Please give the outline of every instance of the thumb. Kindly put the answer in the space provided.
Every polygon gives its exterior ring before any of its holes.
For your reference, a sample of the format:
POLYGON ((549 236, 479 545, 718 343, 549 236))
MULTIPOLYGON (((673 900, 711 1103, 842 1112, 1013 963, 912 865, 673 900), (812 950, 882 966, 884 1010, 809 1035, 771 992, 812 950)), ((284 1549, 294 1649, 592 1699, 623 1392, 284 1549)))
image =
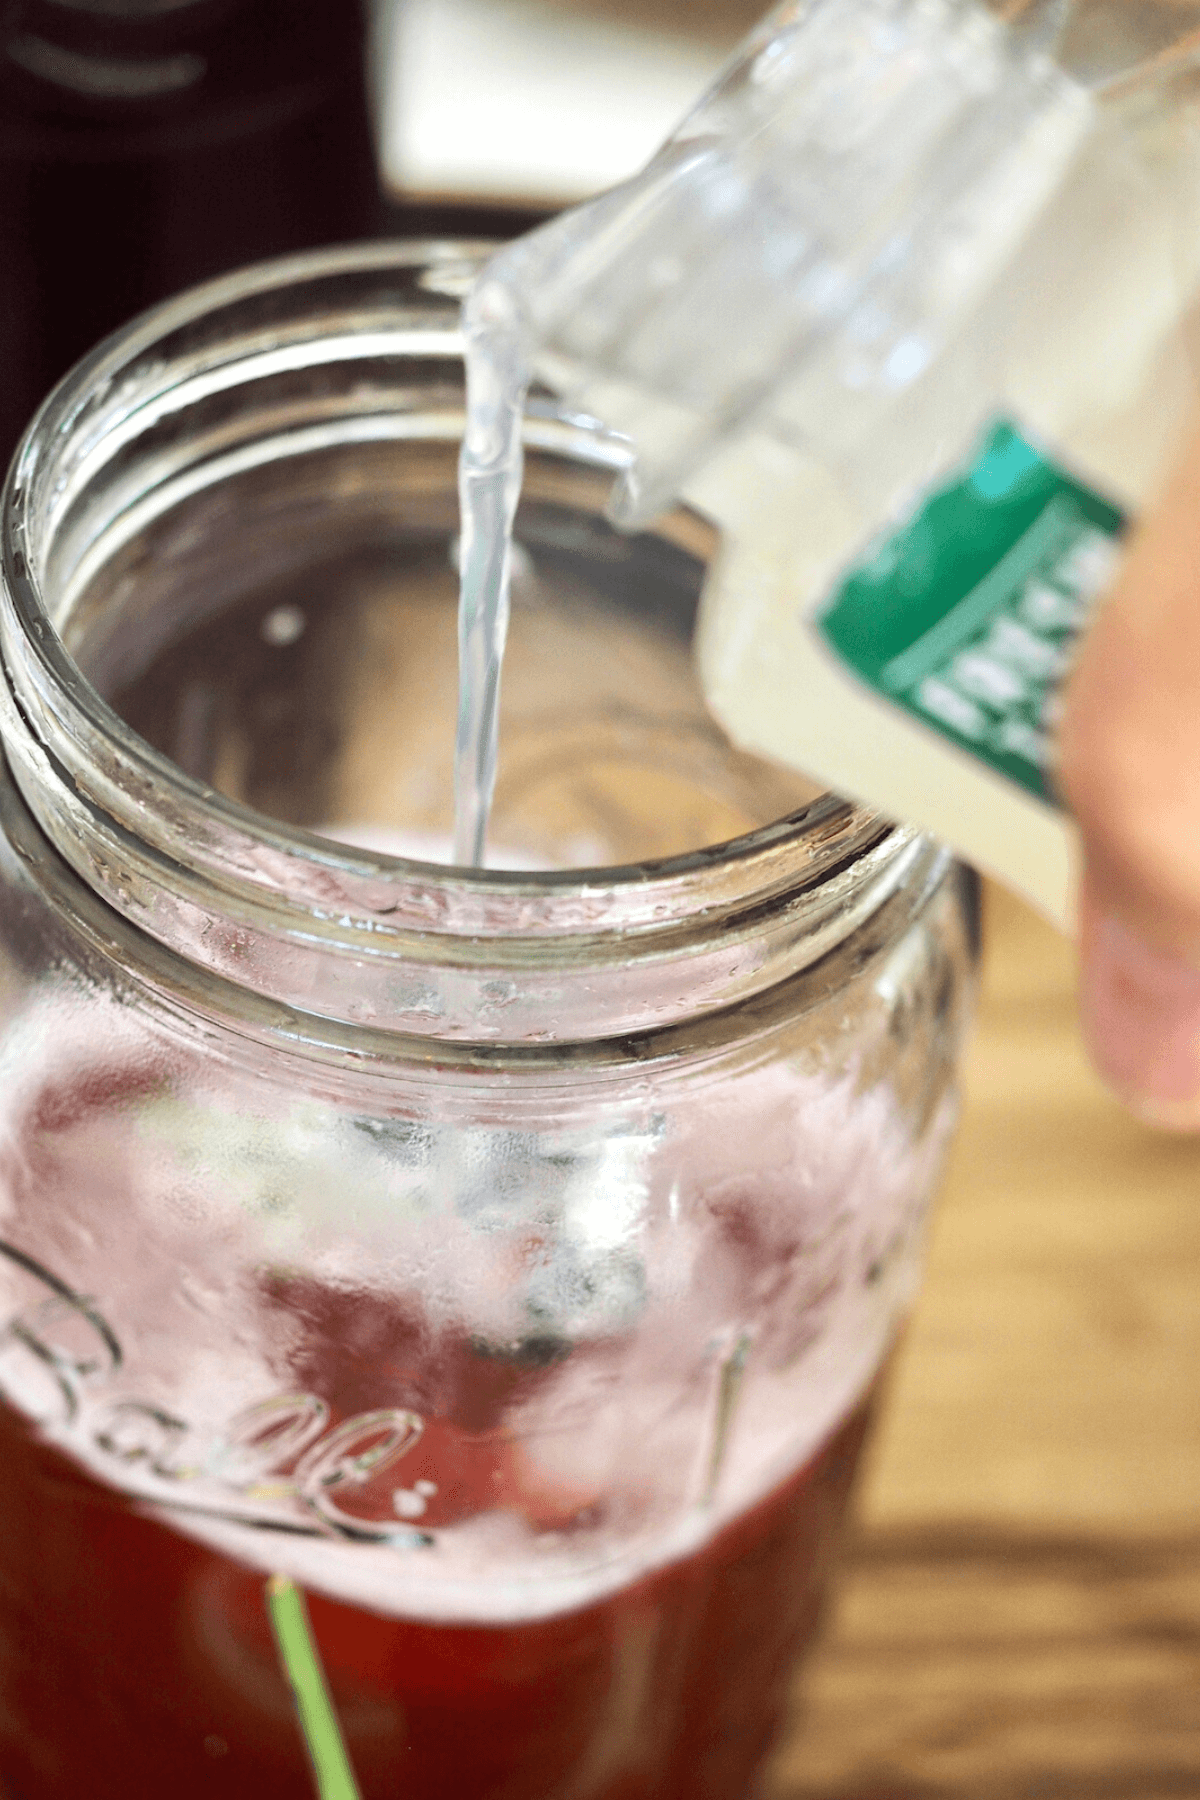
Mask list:
POLYGON ((1081 829, 1085 854, 1081 909, 1081 1009, 1084 1030, 1094 1062, 1113 1088, 1142 1116, 1177 1129, 1200 1129, 1200 437, 1189 448, 1163 500, 1135 537, 1123 573, 1087 637, 1066 694, 1060 744, 1059 783, 1081 829))

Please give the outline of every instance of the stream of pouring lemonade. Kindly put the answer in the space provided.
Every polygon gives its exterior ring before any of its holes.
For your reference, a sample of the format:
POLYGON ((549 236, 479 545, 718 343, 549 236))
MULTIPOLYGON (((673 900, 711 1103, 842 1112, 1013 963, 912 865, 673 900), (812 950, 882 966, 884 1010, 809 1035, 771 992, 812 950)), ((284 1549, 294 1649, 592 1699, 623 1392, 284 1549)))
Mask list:
POLYGON ((463 319, 467 393, 466 420, 459 467, 460 518, 459 689, 455 762, 455 863, 466 866, 484 866, 489 813, 496 779, 501 671, 509 618, 513 523, 523 474, 521 425, 529 376, 515 298, 501 283, 486 280, 465 305, 463 319))

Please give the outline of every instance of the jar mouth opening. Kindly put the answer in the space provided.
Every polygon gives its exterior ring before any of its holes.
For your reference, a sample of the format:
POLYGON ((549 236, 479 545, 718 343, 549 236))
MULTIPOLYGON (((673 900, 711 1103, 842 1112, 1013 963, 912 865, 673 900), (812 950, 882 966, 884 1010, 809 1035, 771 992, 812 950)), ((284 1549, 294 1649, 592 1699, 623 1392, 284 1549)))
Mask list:
MULTIPOLYGON (((146 498, 149 445, 160 490, 200 460, 179 421, 203 418, 208 469, 251 457, 232 424, 240 385, 258 380, 285 431, 326 433, 347 394, 359 409, 363 444, 395 429, 394 395, 362 399, 374 371, 407 357, 457 370, 458 406, 446 402, 435 424, 448 444, 461 430, 461 347, 457 305, 492 246, 438 241, 342 246, 277 260, 210 282, 148 313, 99 346, 60 383, 35 417, 10 472, 3 499, 0 725, 12 777, 41 831, 89 887, 139 929, 219 976, 328 1015, 371 1019, 388 1029, 535 1036, 516 1019, 553 1003, 537 986, 548 958, 559 976, 600 966, 645 972, 682 959, 674 1012, 735 997, 823 954, 900 883, 916 835, 829 793, 753 829, 676 854, 561 868, 466 868, 346 842, 247 805, 194 778, 132 728, 86 675, 60 628, 68 585, 82 591, 99 523, 119 519, 127 537, 146 498), (443 1010, 426 1017, 429 971, 449 954, 463 979, 454 1025, 443 1010), (334 992, 354 969, 369 988, 390 968, 392 997, 334 992), (493 1029, 481 1022, 480 994, 506 989, 508 1016, 493 1029), (710 971, 697 988, 698 964, 719 943, 724 974, 710 971), (332 372, 325 392, 312 371, 332 372)), ((526 435, 612 482, 628 454, 621 444, 551 406, 526 435)), ((665 1016, 662 991, 598 1010, 594 1036, 665 1016)))
MULTIPOLYGON (((7 620, 5 659, 17 653, 40 667, 39 689, 56 691, 61 722, 79 739, 102 743, 142 790, 168 795, 179 808, 204 810, 246 843, 277 857, 378 881, 436 883, 493 896, 566 893, 600 884, 612 889, 684 882, 721 864, 752 864, 759 855, 827 833, 834 818, 858 835, 865 826, 875 835, 887 826, 871 810, 826 793, 766 823, 685 851, 624 862, 602 861, 561 868, 475 868, 342 842, 311 828, 279 820, 192 777, 135 731, 92 684, 63 641, 34 561, 37 533, 31 516, 52 486, 69 493, 89 477, 103 431, 114 431, 123 409, 135 427, 154 395, 140 392, 120 406, 120 389, 140 364, 162 369, 172 343, 196 321, 247 308, 257 296, 366 270, 420 269, 423 291, 456 302, 496 246, 482 241, 418 241, 344 246, 281 258, 211 281, 151 310, 106 340, 71 370, 41 406, 15 455, 0 505, 7 620), (60 446, 83 426, 84 444, 63 470, 60 446), (105 407, 103 398, 116 389, 118 407, 105 407)), ((621 440, 599 438, 592 448, 618 477, 629 459, 621 440)))

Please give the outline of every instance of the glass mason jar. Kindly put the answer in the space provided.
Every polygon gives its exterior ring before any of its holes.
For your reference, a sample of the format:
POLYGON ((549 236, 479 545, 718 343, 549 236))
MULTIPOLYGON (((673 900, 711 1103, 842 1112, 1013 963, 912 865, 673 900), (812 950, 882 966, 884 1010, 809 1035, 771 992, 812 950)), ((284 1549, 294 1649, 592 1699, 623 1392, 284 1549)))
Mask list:
POLYGON ((494 825, 497 869, 448 867, 455 670, 455 463, 463 416, 458 302, 479 261, 471 247, 391 245, 288 259, 207 285, 139 320, 79 365, 37 416, 8 479, 3 524, 0 1038, 0 1779, 16 1795, 304 1796, 312 1777, 263 1598, 272 1573, 300 1583, 360 1791, 367 1797, 743 1796, 772 1743, 794 1659, 807 1642, 872 1396, 914 1292, 923 1216, 948 1137, 972 956, 969 884, 937 845, 734 752, 702 710, 687 643, 715 532, 686 509, 627 539, 602 519, 622 447, 542 393, 531 403, 494 825))

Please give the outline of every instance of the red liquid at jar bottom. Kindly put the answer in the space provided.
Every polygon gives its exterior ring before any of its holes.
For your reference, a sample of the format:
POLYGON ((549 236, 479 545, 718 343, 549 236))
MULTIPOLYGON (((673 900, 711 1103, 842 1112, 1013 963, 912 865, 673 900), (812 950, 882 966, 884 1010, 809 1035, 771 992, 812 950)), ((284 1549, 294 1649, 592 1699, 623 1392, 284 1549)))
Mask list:
MULTIPOLYGON (((693 1554, 578 1612, 516 1626, 468 1626, 395 1620, 309 1594, 310 1615, 365 1800, 744 1800, 781 1719, 791 1667, 814 1633, 827 1564, 867 1424, 869 1396, 803 1470, 693 1554)), ((38 1442, 9 1410, 0 1408, 0 1783, 6 1800, 221 1797, 225 1800, 311 1800, 313 1789, 289 1693, 279 1669, 263 1601, 263 1576, 145 1517, 38 1442)))

